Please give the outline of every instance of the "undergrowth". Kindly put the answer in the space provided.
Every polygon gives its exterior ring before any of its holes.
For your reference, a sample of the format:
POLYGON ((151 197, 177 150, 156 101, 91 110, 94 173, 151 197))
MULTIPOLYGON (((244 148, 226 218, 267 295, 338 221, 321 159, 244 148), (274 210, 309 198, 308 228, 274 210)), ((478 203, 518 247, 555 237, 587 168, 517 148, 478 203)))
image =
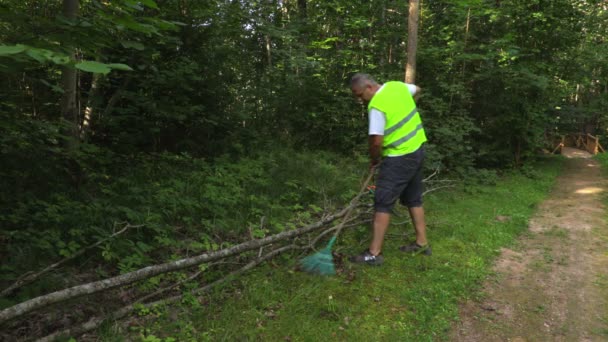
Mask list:
MULTIPOLYGON (((41 167, 40 174, 29 176, 28 182, 49 183, 52 189, 20 186, 10 182, 11 177, 18 178, 18 170, 6 169, 2 189, 0 219, 2 223, 1 266, 0 284, 3 289, 27 271, 40 270, 54 262, 70 256, 86 246, 108 237, 128 223, 136 227, 88 252, 63 268, 7 297, 0 299, 0 308, 88 279, 101 278, 132 271, 149 265, 204 252, 216 250, 250 239, 259 238, 293 228, 311 220, 311 215, 331 210, 349 200, 356 191, 353 186, 365 172, 364 162, 337 158, 332 153, 297 151, 286 148, 276 148, 261 154, 237 159, 227 155, 209 162, 186 155, 169 154, 122 156, 98 150, 92 151, 90 159, 86 151, 78 151, 79 156, 57 156, 57 163, 78 160, 83 177, 77 185, 70 184, 60 167, 53 169, 41 167), (86 277, 72 278, 77 273, 86 273, 86 277)), ((140 287, 150 292, 158 287, 161 279, 157 277, 140 287)), ((50 163, 48 153, 43 161, 50 163)))
MULTIPOLYGON (((429 238, 433 247, 433 257, 414 257, 401 253, 397 248, 405 242, 412 229, 410 225, 392 226, 384 248, 385 264, 380 267, 360 267, 347 262, 339 265, 341 272, 335 277, 318 277, 296 271, 294 267, 299 255, 283 256, 228 284, 215 290, 202 300, 190 299, 177 306, 159 307, 155 313, 147 312, 128 329, 111 332, 107 329, 101 331, 109 340, 180 341, 257 340, 317 341, 370 340, 430 341, 446 339, 452 322, 458 319, 458 305, 461 301, 477 296, 480 283, 490 273, 490 266, 502 247, 511 245, 517 236, 527 229, 527 223, 536 206, 547 194, 561 166, 561 158, 549 158, 538 164, 526 168, 526 173, 514 172, 498 177, 493 174, 490 182, 482 180, 465 182, 457 189, 431 193, 425 199, 429 238)), ((335 249, 341 256, 359 252, 369 244, 368 227, 360 227, 344 233, 335 249)))

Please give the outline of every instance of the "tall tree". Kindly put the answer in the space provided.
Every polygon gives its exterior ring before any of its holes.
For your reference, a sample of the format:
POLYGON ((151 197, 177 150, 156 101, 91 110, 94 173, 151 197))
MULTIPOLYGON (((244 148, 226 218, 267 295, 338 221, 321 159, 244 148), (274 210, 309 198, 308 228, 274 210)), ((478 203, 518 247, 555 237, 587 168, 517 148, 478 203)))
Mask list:
POLYGON ((405 82, 411 84, 415 83, 416 73, 416 59, 417 47, 418 31, 419 9, 419 0, 410 0, 409 3, 408 32, 407 59, 405 74, 405 82))
MULTIPOLYGON (((68 126, 68 135, 78 138, 79 112, 77 101, 77 70, 71 65, 67 64, 61 67, 62 73, 61 84, 62 82, 63 94, 61 104, 61 110, 62 116, 65 120, 68 126)), ((79 0, 63 0, 63 16, 68 20, 73 21, 77 18, 79 9, 79 0)), ((75 60, 76 56, 75 47, 71 46, 65 46, 71 60, 75 60)))

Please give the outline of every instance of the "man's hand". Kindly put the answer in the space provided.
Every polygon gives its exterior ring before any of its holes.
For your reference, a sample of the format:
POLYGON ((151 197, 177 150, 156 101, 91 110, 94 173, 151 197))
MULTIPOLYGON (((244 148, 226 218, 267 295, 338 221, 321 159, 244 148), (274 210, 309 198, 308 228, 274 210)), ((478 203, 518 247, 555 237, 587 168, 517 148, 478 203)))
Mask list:
POLYGON ((370 163, 369 169, 371 173, 372 171, 373 173, 374 169, 375 169, 379 166, 380 162, 380 160, 372 160, 370 163))

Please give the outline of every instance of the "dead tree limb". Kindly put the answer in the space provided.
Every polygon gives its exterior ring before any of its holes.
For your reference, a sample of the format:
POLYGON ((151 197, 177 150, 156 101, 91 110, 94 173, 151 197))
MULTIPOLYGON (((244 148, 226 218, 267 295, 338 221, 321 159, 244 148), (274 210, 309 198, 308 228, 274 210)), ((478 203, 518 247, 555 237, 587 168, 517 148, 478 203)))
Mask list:
POLYGON ((430 189, 423 192, 422 196, 426 195, 428 193, 436 191, 443 188, 450 188, 455 186, 453 185, 443 185, 445 186, 440 186, 433 188, 430 189))
POLYGON ((0 292, 0 298, 8 295, 17 289, 21 287, 34 281, 52 270, 73 259, 83 254, 89 250, 94 248, 107 241, 123 233, 128 229, 133 228, 142 227, 142 225, 135 226, 127 224, 119 231, 114 233, 106 238, 84 248, 78 251, 72 255, 57 262, 36 273, 27 273, 22 276, 10 286, 0 292))
POLYGON ((427 182, 428 181, 439 173, 439 169, 435 169, 433 173, 427 177, 423 179, 423 182, 427 182))
MULTIPOLYGON (((175 288, 189 281, 191 281, 195 279, 201 275, 204 271, 203 270, 199 270, 192 275, 185 279, 179 281, 164 288, 158 290, 152 293, 146 295, 136 300, 135 303, 142 303, 146 301, 159 295, 160 294, 175 288)), ((208 266, 211 266, 216 264, 212 264, 208 266)))
MULTIPOLYGON (((183 296, 183 294, 145 304, 140 304, 139 300, 116 311, 108 315, 101 317, 95 317, 84 323, 78 326, 55 332, 38 340, 38 342, 48 342, 53 341, 59 337, 64 336, 78 336, 86 332, 96 329, 105 321, 109 319, 117 320, 127 315, 137 308, 149 308, 154 306, 173 303, 179 301, 183 296)), ((263 262, 279 254, 291 249, 298 248, 294 245, 289 245, 277 249, 259 258, 257 258, 241 268, 232 272, 226 276, 211 283, 201 288, 194 290, 195 295, 199 295, 224 282, 239 274, 249 270, 263 262)))
POLYGON ((359 193, 351 203, 337 214, 331 215, 318 222, 297 229, 284 232, 261 239, 248 241, 222 250, 205 253, 194 257, 181 259, 176 261, 146 267, 135 271, 110 278, 76 286, 31 299, 0 311, 0 324, 40 308, 56 303, 126 285, 161 274, 180 270, 201 264, 235 255, 279 241, 288 239, 308 233, 318 229, 345 215, 354 205, 358 199, 363 193, 359 193))

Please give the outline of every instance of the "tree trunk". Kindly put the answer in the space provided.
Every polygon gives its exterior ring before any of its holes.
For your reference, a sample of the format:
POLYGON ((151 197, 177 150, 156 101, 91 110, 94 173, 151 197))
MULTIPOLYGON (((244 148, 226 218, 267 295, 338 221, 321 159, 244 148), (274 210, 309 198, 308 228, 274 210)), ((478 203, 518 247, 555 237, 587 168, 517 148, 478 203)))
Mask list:
POLYGON ((91 87, 88 96, 87 101, 87 105, 84 112, 81 130, 80 131, 80 136, 82 140, 86 140, 90 133, 92 117, 94 113, 94 108, 96 100, 99 94, 99 84, 103 75, 95 72, 92 76, 91 87))
MULTIPOLYGON (((463 49, 463 53, 466 53, 467 46, 469 33, 470 21, 471 10, 469 7, 468 9, 466 21, 465 32, 463 49)), ((462 76, 464 79, 466 67, 466 61, 463 61, 462 70, 462 76)))
POLYGON ((299 12, 298 13, 301 20, 305 22, 307 19, 307 1, 305 0, 298 0, 297 3, 299 12))
POLYGON ((106 107, 101 115, 101 117, 105 117, 109 115, 113 111, 114 107, 119 100, 120 100, 122 96, 122 92, 127 88, 133 76, 129 75, 125 77, 125 79, 121 85, 114 93, 110 98, 107 103, 106 107))
POLYGON ((408 36, 407 61, 406 67, 405 74, 405 83, 415 84, 416 68, 416 62, 417 40, 418 25, 419 13, 419 0, 409 0, 408 36))
POLYGON ((272 68, 272 61, 271 46, 272 44, 270 36, 267 34, 266 33, 265 38, 266 55, 267 61, 267 66, 269 69, 272 68))
MULTIPOLYGON (((307 0, 297 0, 298 13, 299 23, 299 28, 300 34, 299 41, 300 45, 298 54, 302 54, 305 58, 309 52, 307 48, 309 41, 309 30, 308 21, 307 0)), ((301 63, 297 62, 295 64, 296 68, 295 73, 298 77, 300 75, 300 71, 301 63)))
MULTIPOLYGON (((62 66, 62 87, 64 91, 61 103, 61 111, 63 119, 70 125, 66 134, 78 138, 78 121, 77 92, 77 71, 73 66, 62 66)), ((63 0, 63 15, 68 19, 74 19, 78 16, 79 2, 78 0, 63 0)), ((75 50, 71 47, 70 59, 75 60, 75 50)))

